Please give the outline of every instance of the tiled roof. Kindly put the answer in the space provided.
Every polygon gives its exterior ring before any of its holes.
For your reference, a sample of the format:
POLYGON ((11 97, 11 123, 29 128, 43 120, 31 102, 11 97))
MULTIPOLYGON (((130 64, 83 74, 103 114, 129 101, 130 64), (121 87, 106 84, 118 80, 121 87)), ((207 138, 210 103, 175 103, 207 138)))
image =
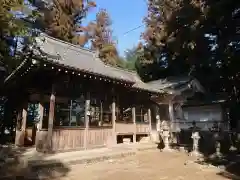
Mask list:
MULTIPOLYGON (((112 79, 116 79, 116 81, 124 81, 132 84, 132 88, 158 93, 165 93, 178 94, 187 89, 189 89, 189 84, 194 91, 204 91, 203 88, 197 80, 193 78, 185 76, 186 77, 169 77, 165 79, 161 79, 144 83, 140 78, 136 72, 126 70, 107 65, 102 62, 97 56, 95 52, 82 48, 79 46, 71 44, 49 36, 45 34, 41 34, 40 36, 36 38, 36 46, 34 46, 33 51, 36 56, 43 55, 47 58, 44 60, 54 64, 58 64, 66 67, 75 69, 79 71, 90 73, 101 76, 104 76, 112 79)), ((26 59, 16 70, 5 79, 6 83, 10 78, 14 76, 15 72, 19 70, 26 63, 26 59)))
POLYGON ((50 37, 45 34, 41 34, 36 40, 37 45, 44 54, 48 55, 47 61, 57 64, 76 69, 80 71, 84 71, 90 73, 103 76, 121 81, 132 83, 134 88, 140 89, 152 92, 160 93, 164 92, 162 90, 152 87, 141 81, 141 80, 137 73, 130 71, 110 66, 103 63, 96 55, 96 53, 72 44, 50 37))
POLYGON ((155 89, 159 89, 164 90, 167 92, 170 92, 174 94, 178 94, 186 90, 191 89, 195 92, 204 92, 204 88, 203 88, 198 80, 192 77, 188 76, 184 76, 180 77, 169 77, 164 79, 160 79, 148 82, 147 85, 155 89))
POLYGON ((49 61, 53 61, 55 63, 74 68, 76 68, 81 71, 84 71, 95 74, 105 76, 107 77, 134 83, 134 80, 132 76, 132 72, 127 71, 117 68, 109 66, 105 64, 99 59, 97 58, 95 53, 86 49, 80 47, 51 37, 44 34, 42 34, 37 40, 37 44, 43 52, 49 55, 55 56, 59 56, 59 60, 57 60, 53 58, 48 58, 49 61), (44 42, 40 42, 43 40, 44 38, 44 42))

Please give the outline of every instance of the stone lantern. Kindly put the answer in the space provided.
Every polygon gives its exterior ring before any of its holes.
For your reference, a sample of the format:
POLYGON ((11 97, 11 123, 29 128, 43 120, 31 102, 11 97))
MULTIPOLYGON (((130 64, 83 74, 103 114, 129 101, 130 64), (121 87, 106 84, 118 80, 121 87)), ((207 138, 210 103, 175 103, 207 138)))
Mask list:
POLYGON ((222 157, 221 150, 221 143, 220 143, 222 139, 221 132, 221 130, 218 123, 216 122, 215 122, 212 129, 214 142, 215 142, 215 153, 211 155, 212 158, 216 158, 214 157, 218 158, 222 157))
POLYGON ((197 156, 201 156, 201 154, 199 152, 199 143, 200 137, 199 132, 195 131, 193 131, 192 134, 191 138, 193 139, 193 148, 191 154, 192 155, 197 156))
POLYGON ((164 151, 170 151, 171 150, 169 144, 169 136, 170 138, 169 127, 168 122, 164 120, 164 122, 163 120, 161 127, 162 125, 162 133, 164 145, 165 146, 163 150, 164 151))

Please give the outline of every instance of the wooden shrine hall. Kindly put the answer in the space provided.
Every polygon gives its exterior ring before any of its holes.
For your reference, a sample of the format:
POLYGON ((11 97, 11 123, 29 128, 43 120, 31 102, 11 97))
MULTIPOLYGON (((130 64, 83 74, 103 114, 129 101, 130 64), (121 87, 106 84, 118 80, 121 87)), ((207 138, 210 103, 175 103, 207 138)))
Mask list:
POLYGON ((8 98, 9 104, 13 104, 17 112, 15 144, 19 146, 35 145, 38 151, 49 151, 53 152, 82 149, 87 149, 108 146, 123 142, 123 138, 128 137, 132 142, 136 142, 143 136, 149 136, 152 131, 156 129, 156 104, 151 100, 151 96, 160 97, 167 93, 142 82, 136 73, 118 68, 106 65, 98 58, 96 53, 45 35, 41 34, 33 45, 29 47, 29 51, 25 56, 24 60, 14 72, 6 78, 4 84, 8 98))

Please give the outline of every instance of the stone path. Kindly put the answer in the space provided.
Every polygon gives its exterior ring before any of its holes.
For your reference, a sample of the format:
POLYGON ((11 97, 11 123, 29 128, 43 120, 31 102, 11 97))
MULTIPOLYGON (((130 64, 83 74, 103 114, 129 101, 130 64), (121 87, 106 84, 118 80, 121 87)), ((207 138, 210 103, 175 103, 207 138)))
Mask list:
POLYGON ((138 143, 134 144, 119 144, 113 147, 107 148, 101 148, 93 149, 85 151, 84 150, 68 152, 52 154, 48 155, 40 153, 37 153, 35 150, 26 152, 27 153, 22 154, 23 159, 27 160, 30 165, 40 165, 40 164, 44 165, 48 164, 50 165, 55 163, 53 162, 60 162, 66 164, 80 164, 88 162, 93 162, 105 160, 111 158, 118 158, 123 156, 127 156, 136 154, 136 152, 146 150, 153 149, 157 149, 157 144, 149 143, 138 143))
POLYGON ((209 166, 205 166, 194 163, 193 158, 186 155, 182 153, 167 153, 156 151, 151 150, 151 151, 140 152, 133 156, 125 157, 121 159, 115 160, 109 160, 102 162, 91 164, 85 164, 75 165, 69 166, 70 170, 68 173, 59 175, 56 179, 63 180, 77 180, 81 179, 88 180, 194 180, 220 180, 229 179, 219 174, 221 170, 215 167, 209 166))
POLYGON ((88 180, 182 180, 180 179, 189 180, 217 180, 232 179, 236 180, 240 177, 233 176, 219 168, 207 165, 201 165, 195 162, 196 158, 188 156, 186 153, 173 151, 174 152, 161 152, 157 149, 153 150, 146 150, 146 148, 152 148, 152 146, 146 144, 139 146, 134 145, 125 146, 108 149, 108 153, 103 149, 94 150, 82 152, 76 152, 62 153, 46 156, 38 156, 30 151, 17 155, 21 159, 21 157, 28 157, 28 160, 23 162, 22 161, 18 162, 18 157, 15 162, 10 161, 2 164, 0 170, 0 179, 9 180, 17 179, 26 180, 77 180, 81 179, 88 180), (37 164, 41 164, 41 160, 47 162, 47 166, 33 166, 27 161, 35 159, 37 164), (118 154, 120 152, 132 152, 132 156, 122 156, 119 158, 114 157, 112 153, 118 154), (100 156, 99 155, 109 156, 100 162, 95 158, 100 156), (78 161, 74 164, 74 160, 83 160, 80 164, 76 164, 78 161), (97 160, 91 161, 83 161, 88 158, 97 160), (142 149, 146 151, 138 151, 142 149))

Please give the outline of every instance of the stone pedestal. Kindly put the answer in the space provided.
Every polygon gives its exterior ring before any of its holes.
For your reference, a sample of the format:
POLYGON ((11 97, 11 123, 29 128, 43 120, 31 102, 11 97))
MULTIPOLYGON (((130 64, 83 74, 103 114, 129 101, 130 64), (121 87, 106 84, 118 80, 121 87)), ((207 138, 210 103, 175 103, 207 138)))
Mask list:
POLYGON ((215 143, 215 153, 211 155, 211 158, 221 158, 222 156, 221 149, 221 145, 220 140, 221 142, 221 136, 219 132, 215 132, 214 134, 214 138, 213 136, 215 143))
POLYGON ((159 118, 158 120, 159 117, 157 115, 156 119, 157 117, 156 129, 159 133, 161 130, 161 122, 159 118))
POLYGON ((229 137, 231 145, 229 149, 229 151, 237 151, 236 142, 237 138, 236 137, 237 134, 234 134, 234 132, 229 132, 229 137))
POLYGON ((191 137, 193 140, 193 148, 191 154, 191 155, 196 156, 202 156, 202 155, 199 151, 199 143, 200 137, 199 132, 193 132, 191 137))
POLYGON ((231 145, 229 149, 229 151, 236 151, 237 149, 235 146, 231 145))
POLYGON ((162 133, 164 145, 163 151, 171 151, 169 144, 169 139, 170 135, 169 130, 166 129, 162 131, 164 132, 162 133))
POLYGON ((216 143, 216 156, 218 157, 222 157, 221 148, 221 144, 219 140, 217 140, 216 143))

